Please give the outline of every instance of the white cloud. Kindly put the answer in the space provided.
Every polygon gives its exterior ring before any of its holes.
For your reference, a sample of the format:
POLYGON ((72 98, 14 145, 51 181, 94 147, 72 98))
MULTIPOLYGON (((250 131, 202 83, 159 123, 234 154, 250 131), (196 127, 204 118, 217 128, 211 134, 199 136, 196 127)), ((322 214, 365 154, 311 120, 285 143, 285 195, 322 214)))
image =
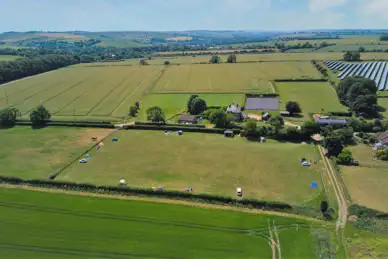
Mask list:
POLYGON ((313 12, 319 12, 324 11, 328 9, 333 7, 338 6, 345 4, 348 0, 309 0, 309 9, 313 12))
POLYGON ((386 17, 386 13, 388 10, 388 1, 386 0, 363 0, 359 5, 359 12, 363 14, 373 14, 371 15, 377 14, 386 17))

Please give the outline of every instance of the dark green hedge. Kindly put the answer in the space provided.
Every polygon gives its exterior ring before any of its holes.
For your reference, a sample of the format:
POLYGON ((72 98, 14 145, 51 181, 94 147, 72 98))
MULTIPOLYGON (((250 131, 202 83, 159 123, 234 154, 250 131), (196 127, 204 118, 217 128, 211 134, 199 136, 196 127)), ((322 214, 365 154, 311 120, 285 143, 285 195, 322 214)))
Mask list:
POLYGON ((348 117, 352 117, 353 113, 352 115, 352 112, 337 112, 333 111, 335 112, 329 112, 329 115, 334 116, 339 116, 348 117))
POLYGON ((167 198, 181 199, 202 202, 216 204, 231 205, 240 206, 259 209, 281 211, 292 211, 293 207, 290 205, 285 203, 268 201, 263 201, 252 199, 235 199, 230 197, 204 194, 195 194, 176 191, 155 191, 151 189, 126 187, 102 186, 98 186, 91 184, 80 184, 69 182, 65 182, 45 180, 25 180, 15 177, 8 177, 0 176, 0 183, 4 183, 20 185, 29 185, 37 187, 50 188, 97 193, 111 194, 131 196, 136 195, 167 198))
POLYGON ((280 95, 277 93, 269 93, 261 94, 253 93, 250 93, 246 94, 246 96, 247 98, 252 97, 276 97, 280 95))
POLYGON ((135 122, 135 125, 155 126, 161 127, 159 126, 170 126, 184 128, 205 128, 206 126, 206 125, 188 124, 175 124, 171 123, 167 124, 154 123, 150 122, 135 122))

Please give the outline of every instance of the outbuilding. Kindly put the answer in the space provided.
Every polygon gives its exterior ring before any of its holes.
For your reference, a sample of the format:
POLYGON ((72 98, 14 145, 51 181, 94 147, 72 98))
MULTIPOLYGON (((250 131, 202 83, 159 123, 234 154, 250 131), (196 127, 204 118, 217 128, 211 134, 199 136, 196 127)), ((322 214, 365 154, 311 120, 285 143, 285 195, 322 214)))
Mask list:
POLYGON ((224 136, 227 137, 234 137, 234 132, 231 130, 225 130, 224 132, 224 136))
POLYGON ((320 126, 335 125, 343 125, 343 126, 347 125, 347 120, 341 119, 319 119, 315 121, 317 122, 316 123, 320 125, 320 126))
POLYGON ((198 118, 197 116, 187 115, 180 115, 178 118, 178 123, 187 124, 197 124, 198 122, 198 118))

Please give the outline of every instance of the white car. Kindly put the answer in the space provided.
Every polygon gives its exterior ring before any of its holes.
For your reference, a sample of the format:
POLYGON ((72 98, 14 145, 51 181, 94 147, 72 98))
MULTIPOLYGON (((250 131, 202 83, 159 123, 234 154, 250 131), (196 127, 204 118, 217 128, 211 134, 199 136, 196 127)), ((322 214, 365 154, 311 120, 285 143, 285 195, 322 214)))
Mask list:
POLYGON ((301 163, 303 164, 301 165, 305 166, 309 166, 312 164, 306 161, 305 161, 301 163))
POLYGON ((236 194, 238 197, 242 197, 243 195, 243 193, 242 188, 237 188, 236 190, 236 194))

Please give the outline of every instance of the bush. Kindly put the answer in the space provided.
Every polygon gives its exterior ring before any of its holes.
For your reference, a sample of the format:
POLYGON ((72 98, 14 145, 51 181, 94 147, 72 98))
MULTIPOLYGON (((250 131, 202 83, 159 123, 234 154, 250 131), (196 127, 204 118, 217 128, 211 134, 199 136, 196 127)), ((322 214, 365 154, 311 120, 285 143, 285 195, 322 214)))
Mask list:
POLYGON ((209 63, 213 64, 217 64, 222 63, 222 59, 218 56, 217 55, 213 55, 209 61, 209 63))
POLYGON ((47 123, 50 119, 51 117, 51 113, 42 105, 41 105, 37 107, 30 113, 30 119, 33 125, 43 125, 47 123))
POLYGON ((7 108, 0 110, 0 127, 11 127, 15 125, 17 117, 20 116, 20 113, 18 109, 14 108, 7 108))
POLYGON ((230 55, 227 60, 227 63, 237 63, 237 59, 236 55, 230 55))
POLYGON ((351 165, 353 162, 353 157, 351 151, 347 149, 343 149, 341 153, 338 155, 337 159, 337 163, 341 165, 351 165))
POLYGON ((207 109, 207 105, 205 100, 198 98, 200 97, 195 97, 190 103, 190 106, 189 113, 195 115, 201 114, 203 112, 207 109))
POLYGON ((292 115, 294 115, 296 113, 300 113, 301 111, 300 105, 296 102, 290 101, 286 104, 286 110, 292 115))
POLYGON ((137 115, 138 110, 136 106, 131 106, 129 111, 129 115, 132 117, 136 117, 137 115))
POLYGON ((225 128, 229 125, 230 121, 230 118, 226 112, 225 110, 219 109, 220 110, 215 110, 211 112, 209 116, 209 121, 210 119, 211 123, 215 124, 217 128, 225 128))

